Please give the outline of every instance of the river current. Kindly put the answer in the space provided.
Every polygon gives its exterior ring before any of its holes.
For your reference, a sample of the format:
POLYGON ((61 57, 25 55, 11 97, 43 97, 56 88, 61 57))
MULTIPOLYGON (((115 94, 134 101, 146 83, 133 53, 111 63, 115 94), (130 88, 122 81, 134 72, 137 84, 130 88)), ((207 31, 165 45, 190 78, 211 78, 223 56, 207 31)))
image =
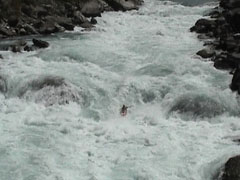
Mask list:
POLYGON ((0 180, 7 180, 186 180, 210 180, 215 178, 219 170, 228 158, 239 153, 240 147, 231 140, 240 134, 240 127, 239 118, 240 114, 238 98, 229 88, 231 77, 228 72, 214 69, 210 61, 203 61, 194 54, 203 47, 203 43, 198 40, 196 34, 189 32, 189 28, 200 18, 214 6, 210 5, 184 6, 176 3, 153 0, 145 0, 145 4, 138 11, 122 12, 107 12, 97 19, 98 23, 93 31, 84 31, 80 28, 75 28, 75 31, 44 37, 51 44, 48 49, 16 54, 9 52, 1 52, 5 58, 0 61, 0 74, 6 85, 4 92, 0 94, 0 180), (127 117, 120 117, 119 110, 123 104, 130 106, 127 117), (42 83, 47 79, 52 86, 42 83))

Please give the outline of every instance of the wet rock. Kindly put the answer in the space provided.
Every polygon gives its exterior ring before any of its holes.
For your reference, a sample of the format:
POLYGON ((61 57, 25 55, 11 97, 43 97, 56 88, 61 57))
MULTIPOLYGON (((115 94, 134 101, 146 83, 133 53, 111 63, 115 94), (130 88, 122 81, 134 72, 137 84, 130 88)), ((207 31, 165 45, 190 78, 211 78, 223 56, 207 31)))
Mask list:
POLYGON ((74 11, 73 20, 72 19, 73 23, 79 25, 83 23, 88 21, 84 15, 79 11, 76 11, 75 13, 74 11))
POLYGON ((102 13, 104 9, 101 3, 97 0, 90 0, 86 2, 85 2, 81 10, 82 14, 87 17, 92 17, 101 16, 101 12, 102 13))
MULTIPOLYGON (((54 33, 59 32, 59 28, 58 30, 56 23, 51 22, 47 22, 45 23, 41 23, 40 27, 41 26, 38 31, 40 34, 50 34, 54 33)), ((37 23, 36 26, 38 25, 37 23)))
POLYGON ((199 95, 187 94, 177 99, 174 103, 169 112, 177 112, 181 114, 191 116, 203 118, 207 117, 208 118, 214 117, 222 114, 223 112, 224 114, 224 107, 219 103, 210 97, 205 96, 203 95, 199 95))
POLYGON ((235 62, 230 60, 229 58, 228 60, 228 54, 226 53, 222 53, 218 55, 211 60, 214 61, 214 67, 217 69, 228 70, 232 70, 236 68, 236 64, 235 62))
POLYGON ((85 22, 79 25, 79 26, 86 29, 90 29, 94 27, 94 25, 93 25, 89 22, 85 22))
POLYGON ((238 68, 237 68, 233 75, 232 81, 230 87, 232 91, 238 91, 239 94, 240 92, 240 69, 238 68))
POLYGON ((91 18, 91 22, 90 20, 91 24, 95 25, 96 23, 97 25, 97 20, 95 18, 91 18))
POLYGON ((223 174, 221 179, 224 180, 239 180, 240 178, 240 155, 233 157, 228 160, 225 165, 223 174))
POLYGON ((49 43, 45 41, 40 40, 33 38, 35 39, 32 39, 33 44, 37 47, 40 48, 45 48, 49 47, 49 43))
POLYGON ((6 93, 7 91, 7 83, 5 79, 1 76, 0 77, 0 92, 2 93, 6 93))
POLYGON ((21 90, 19 93, 19 97, 22 98, 35 101, 37 103, 42 103, 47 106, 50 106, 56 104, 62 105, 67 104, 71 103, 69 102, 83 103, 84 99, 84 96, 79 89, 68 83, 62 78, 57 76, 47 76, 45 77, 36 79, 31 82, 27 83, 21 90))
POLYGON ((31 52, 29 51, 34 51, 38 49, 39 48, 33 45, 29 46, 30 45, 26 45, 24 48, 24 51, 31 52))
POLYGON ((113 9, 117 11, 120 10, 125 11, 129 10, 138 9, 139 7, 143 2, 144 1, 138 0, 126 0, 128 1, 124 0, 106 0, 106 1, 113 9))
POLYGON ((204 49, 197 52, 196 54, 202 57, 203 58, 210 58, 214 56, 216 54, 214 50, 207 48, 208 49, 204 49))
POLYGON ((198 20, 195 24, 195 26, 194 26, 189 30, 192 32, 194 31, 198 33, 207 33, 212 31, 216 26, 216 24, 214 20, 202 19, 198 20))

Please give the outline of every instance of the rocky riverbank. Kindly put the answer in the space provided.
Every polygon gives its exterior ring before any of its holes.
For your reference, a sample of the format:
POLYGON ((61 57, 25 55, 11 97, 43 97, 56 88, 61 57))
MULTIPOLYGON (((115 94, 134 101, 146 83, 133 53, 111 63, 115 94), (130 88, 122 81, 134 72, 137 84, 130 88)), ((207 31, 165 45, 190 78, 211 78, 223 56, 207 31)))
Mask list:
POLYGON ((240 73, 239 69, 240 57, 240 0, 221 0, 218 7, 215 8, 208 14, 209 18, 199 19, 196 23, 190 30, 190 31, 198 33, 198 38, 204 41, 206 48, 196 53, 203 58, 210 58, 214 63, 214 67, 218 69, 229 70, 233 74, 233 78, 230 87, 233 91, 237 91, 240 95, 240 73))
MULTIPOLYGON (((121 0, 69 0, 65 1, 59 0, 50 0, 52 1, 44 0, 35 1, 29 0, 12 0, 8 1, 0 0, 0 39, 14 37, 18 36, 33 35, 46 35, 59 32, 70 31, 74 30, 74 26, 79 26, 85 29, 92 29, 97 22, 95 17, 100 16, 105 11, 117 11, 119 10, 124 11, 136 9, 144 2, 140 0, 127 0, 129 1, 121 0)), ((28 51, 35 50, 37 46, 33 41, 33 45, 30 46, 25 43, 20 42, 6 46, 1 46, 0 49, 3 50, 11 50, 14 52, 18 52, 22 50, 28 51)))
MULTIPOLYGON (((198 38, 203 41, 206 48, 196 53, 203 58, 208 58, 214 62, 214 67, 218 69, 224 70, 228 70, 233 76, 232 81, 230 87, 233 91, 237 91, 240 95, 240 70, 239 66, 240 62, 240 0, 221 0, 218 7, 216 7, 209 13, 207 18, 199 19, 195 24, 190 30, 190 31, 198 33, 198 38)), ((240 156, 236 156, 229 159, 224 166, 222 174, 220 173, 219 179, 224 180, 240 180, 240 156)))

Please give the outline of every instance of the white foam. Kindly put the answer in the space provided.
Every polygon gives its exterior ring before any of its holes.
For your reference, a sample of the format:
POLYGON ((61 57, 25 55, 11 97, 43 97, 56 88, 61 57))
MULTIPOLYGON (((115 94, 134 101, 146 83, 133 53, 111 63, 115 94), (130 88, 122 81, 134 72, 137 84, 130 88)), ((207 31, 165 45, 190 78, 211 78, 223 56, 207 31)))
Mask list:
POLYGON ((16 54, 8 53, 4 54, 5 59, 0 62, 1 74, 7 78, 9 91, 6 97, 0 95, 0 177, 9 180, 36 180, 40 179, 53 180, 185 180, 210 180, 224 162, 231 156, 239 152, 239 147, 227 137, 240 135, 239 116, 231 111, 237 109, 238 103, 235 96, 228 87, 231 77, 227 72, 217 71, 207 62, 203 62, 194 57, 195 52, 202 48, 202 44, 198 41, 195 34, 189 32, 189 28, 200 18, 204 11, 209 10, 210 6, 192 7, 187 7, 168 2, 146 0, 144 5, 139 11, 123 12, 110 12, 103 14, 101 18, 97 18, 98 23, 96 30, 79 35, 78 31, 65 35, 61 41, 55 37, 49 39, 51 47, 46 50, 29 53, 16 54), (45 75, 52 75, 62 77, 72 84, 84 90, 88 95, 88 104, 84 106, 71 102, 66 105, 55 105, 47 107, 40 103, 19 99, 16 95, 19 87, 36 77, 45 75), (227 106, 226 112, 210 119, 197 117, 191 122, 191 115, 187 117, 190 121, 185 121, 184 117, 176 113, 168 116, 169 109, 180 96, 192 93, 213 98, 227 106), (122 104, 132 105, 126 117, 122 117, 118 114, 122 104))

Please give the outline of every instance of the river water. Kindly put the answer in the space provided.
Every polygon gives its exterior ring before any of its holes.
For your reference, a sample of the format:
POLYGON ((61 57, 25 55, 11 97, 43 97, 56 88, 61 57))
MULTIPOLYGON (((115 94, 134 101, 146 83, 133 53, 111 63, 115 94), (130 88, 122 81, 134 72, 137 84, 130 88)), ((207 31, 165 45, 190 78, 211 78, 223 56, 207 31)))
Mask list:
POLYGON ((171 2, 165 2, 154 0, 146 0, 144 5, 138 11, 124 12, 108 12, 103 14, 101 18, 97 18, 98 22, 95 30, 88 32, 77 28, 73 31, 42 38, 50 42, 51 46, 47 49, 17 54, 9 52, 1 52, 5 58, 0 61, 0 72, 2 79, 2 83, 6 82, 5 93, 0 93, 0 180, 6 180, 186 180, 212 180, 228 158, 239 153, 240 147, 231 140, 240 133, 238 97, 228 89, 231 78, 228 72, 215 70, 210 61, 202 61, 194 54, 203 47, 203 43, 198 40, 195 33, 189 33, 189 28, 214 5, 188 6, 181 5, 171 2), (126 117, 120 117, 119 110, 123 104, 131 106, 126 117), (48 79, 49 83, 44 83, 48 79))

